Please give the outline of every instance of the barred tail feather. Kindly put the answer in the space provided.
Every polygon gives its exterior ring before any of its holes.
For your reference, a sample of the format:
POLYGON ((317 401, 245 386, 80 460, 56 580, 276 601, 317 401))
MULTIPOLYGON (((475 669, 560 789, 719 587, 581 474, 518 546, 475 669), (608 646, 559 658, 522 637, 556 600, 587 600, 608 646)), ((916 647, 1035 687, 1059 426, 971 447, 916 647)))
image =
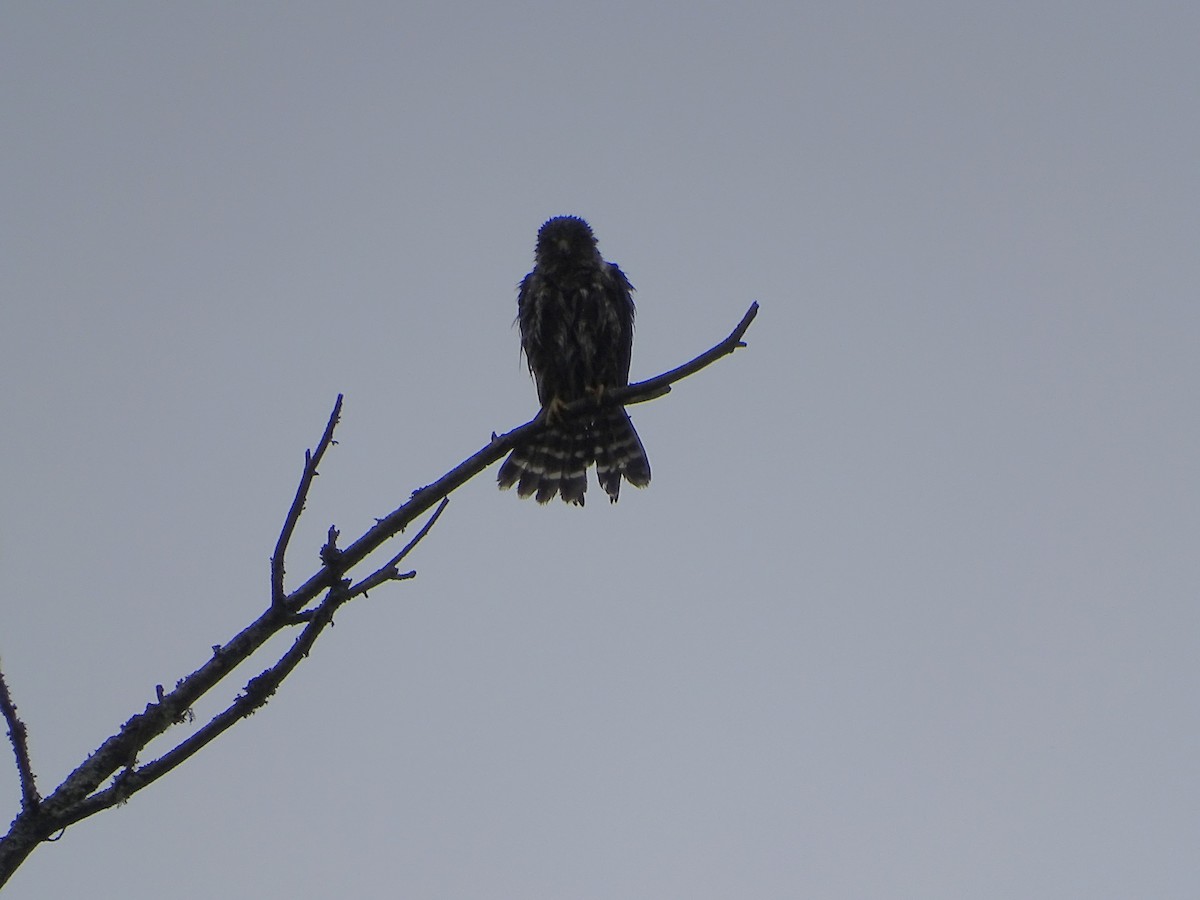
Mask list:
POLYGON ((563 469, 560 486, 563 501, 577 505, 584 506, 587 483, 586 471, 592 460, 589 450, 589 442, 586 435, 580 431, 565 436, 563 445, 566 455, 563 461, 563 469))
POLYGON ((507 489, 516 484, 518 495, 523 498, 534 496, 539 503, 546 503, 560 493, 565 502, 583 506, 586 487, 586 470, 592 461, 584 434, 554 429, 546 432, 534 441, 514 449, 497 474, 499 489, 507 489))
POLYGON ((541 471, 532 473, 531 484, 536 484, 536 499, 539 504, 546 503, 558 494, 563 480, 564 458, 567 454, 567 446, 561 434, 552 432, 547 434, 541 446, 542 453, 541 457, 542 467, 541 471))
POLYGON ((527 448, 524 468, 521 473, 517 488, 518 496, 525 499, 539 491, 545 471, 547 456, 545 443, 538 443, 527 448))
POLYGON ((499 470, 497 477, 498 485, 501 490, 506 490, 519 483, 520 479, 529 467, 531 459, 531 453, 534 448, 526 445, 522 445, 514 448, 499 470))
POLYGON ((605 411, 597 418, 592 430, 592 447, 596 463, 598 480, 612 502, 617 502, 622 478, 639 489, 649 484, 651 476, 649 462, 640 439, 628 415, 623 408, 616 407, 605 411))
MULTIPOLYGON (((533 468, 536 463, 536 458, 540 453, 539 445, 525 444, 514 448, 499 470, 497 479, 500 490, 506 490, 520 483, 533 468)), ((517 492, 522 496, 528 496, 521 492, 520 485, 517 492)))

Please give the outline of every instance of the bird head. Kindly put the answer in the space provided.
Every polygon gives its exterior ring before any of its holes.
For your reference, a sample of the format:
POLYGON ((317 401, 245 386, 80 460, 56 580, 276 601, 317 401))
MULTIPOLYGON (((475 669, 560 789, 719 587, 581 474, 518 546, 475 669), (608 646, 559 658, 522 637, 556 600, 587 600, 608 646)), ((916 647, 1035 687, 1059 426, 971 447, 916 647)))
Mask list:
POLYGON ((589 260, 597 254, 596 239, 590 227, 584 219, 574 216, 560 216, 549 219, 539 228, 536 250, 536 259, 539 265, 552 266, 561 262, 589 260))

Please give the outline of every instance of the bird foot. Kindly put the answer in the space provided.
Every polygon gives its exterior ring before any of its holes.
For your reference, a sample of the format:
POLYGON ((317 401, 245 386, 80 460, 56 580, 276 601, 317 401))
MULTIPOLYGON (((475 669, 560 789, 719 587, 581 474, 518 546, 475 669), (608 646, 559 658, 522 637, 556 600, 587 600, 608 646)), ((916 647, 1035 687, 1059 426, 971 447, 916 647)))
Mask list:
POLYGON ((563 401, 561 397, 555 396, 545 406, 543 410, 544 418, 547 424, 552 426, 560 424, 563 418, 563 411, 567 404, 563 401))

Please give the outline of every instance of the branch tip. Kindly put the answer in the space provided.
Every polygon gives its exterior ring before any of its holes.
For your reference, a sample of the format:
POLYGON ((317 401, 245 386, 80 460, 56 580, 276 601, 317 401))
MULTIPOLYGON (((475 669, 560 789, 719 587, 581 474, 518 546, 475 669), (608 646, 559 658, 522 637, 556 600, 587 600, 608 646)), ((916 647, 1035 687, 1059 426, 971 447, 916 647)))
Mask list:
POLYGON ((329 446, 334 443, 333 435, 340 418, 344 395, 339 394, 315 451, 305 450, 305 464, 298 487, 282 528, 271 561, 271 589, 272 605, 277 607, 283 605, 286 599, 284 580, 286 551, 301 513, 305 506, 308 492, 317 473, 317 467, 329 446))
POLYGON ((28 744, 27 727, 17 714, 17 708, 11 699, 11 695, 2 671, 0 671, 0 711, 8 726, 8 734, 13 750, 18 771, 22 797, 22 814, 32 816, 38 812, 41 801, 36 785, 28 744))

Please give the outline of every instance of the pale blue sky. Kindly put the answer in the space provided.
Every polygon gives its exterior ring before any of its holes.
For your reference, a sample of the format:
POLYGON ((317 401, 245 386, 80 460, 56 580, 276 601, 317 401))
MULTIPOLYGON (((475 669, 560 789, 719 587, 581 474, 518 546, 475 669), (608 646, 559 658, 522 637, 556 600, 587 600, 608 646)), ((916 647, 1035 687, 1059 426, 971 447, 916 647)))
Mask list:
MULTIPOLYGON (((33 900, 117 892, 126 897, 717 898, 1194 898, 1200 878, 1199 337, 1200 10, 1186 3, 753 3, 9 4, 0 31, 0 191, 4 460, 0 473, 0 649, 45 793, 116 727, 264 608, 269 557, 304 457, 342 391, 344 420, 293 545, 292 582, 308 576, 329 523, 351 537, 537 407, 511 322, 538 225, 551 214, 582 214, 639 290, 633 376, 655 375, 716 342, 759 300, 749 347, 633 413, 655 471, 652 487, 582 509, 538 506, 495 491, 493 470, 462 489, 413 562, 421 576, 352 604, 271 704, 167 779, 36 851, 7 890, 33 900)), ((18 809, 16 773, 0 762, 0 812, 18 809)))

